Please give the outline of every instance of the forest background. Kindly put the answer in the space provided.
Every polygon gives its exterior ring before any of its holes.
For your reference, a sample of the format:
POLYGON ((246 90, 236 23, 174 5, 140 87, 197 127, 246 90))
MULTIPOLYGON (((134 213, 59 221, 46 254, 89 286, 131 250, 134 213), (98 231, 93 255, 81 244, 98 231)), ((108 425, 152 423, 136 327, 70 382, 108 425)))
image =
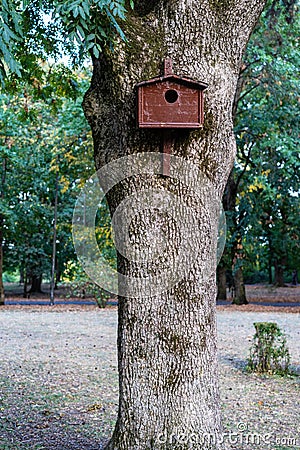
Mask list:
MULTIPOLYGON (((11 28, 3 20, 0 24, 1 52, 0 127, 0 303, 5 304, 5 283, 20 283, 23 287, 24 296, 41 291, 42 282, 71 284, 75 291, 82 286, 94 294, 97 289, 84 273, 74 251, 72 239, 72 218, 75 202, 84 183, 94 172, 92 136, 81 106, 83 97, 89 86, 92 71, 87 62, 82 64, 80 26, 77 36, 77 52, 69 51, 69 64, 66 56, 62 59, 46 57, 43 49, 18 46, 18 37, 12 16, 11 28), (14 44, 17 57, 13 57, 10 48, 14 44)), ((300 239, 299 192, 300 162, 298 142, 300 134, 299 123, 300 88, 299 83, 299 7, 296 1, 269 1, 248 45, 241 70, 233 111, 238 153, 223 198, 223 205, 226 212, 227 232, 226 247, 217 272, 219 299, 225 299, 231 287, 234 303, 242 304, 247 302, 244 283, 265 283, 282 286, 286 283, 297 283, 297 274, 300 269, 300 239)), ((117 265, 107 204, 103 202, 98 209, 96 233, 101 253, 113 268, 117 265)), ((35 33, 44 34, 44 44, 54 48, 54 42, 44 29, 45 16, 35 27, 35 33)), ((93 34, 85 51, 101 52, 93 43, 93 34)), ((78 18, 82 13, 77 2, 73 2, 73 15, 76 7, 78 18)), ((10 6, 3 1, 3 17, 10 6)))

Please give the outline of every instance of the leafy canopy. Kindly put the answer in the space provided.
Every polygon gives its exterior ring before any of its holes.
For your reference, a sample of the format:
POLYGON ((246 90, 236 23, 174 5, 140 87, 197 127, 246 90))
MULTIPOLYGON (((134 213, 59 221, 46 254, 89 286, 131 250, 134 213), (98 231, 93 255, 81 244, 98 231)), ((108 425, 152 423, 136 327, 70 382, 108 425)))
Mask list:
POLYGON ((236 200, 228 222, 231 234, 226 245, 232 245, 238 236, 242 237, 242 252, 246 259, 245 263, 254 270, 270 269, 280 263, 285 270, 300 269, 299 249, 300 221, 299 215, 300 177, 299 141, 300 129, 299 123, 300 97, 299 72, 300 62, 299 41, 300 27, 299 4, 295 1, 269 1, 249 42, 241 70, 242 89, 240 94, 235 122, 235 127, 238 149, 234 172, 234 179, 236 186, 236 200))
POLYGON ((0 11, 0 81, 2 82, 8 74, 14 74, 19 77, 24 76, 23 72, 30 64, 34 65, 37 60, 45 60, 52 56, 55 60, 63 54, 69 56, 74 64, 79 63, 88 54, 97 59, 104 45, 112 45, 116 36, 126 39, 119 24, 125 19, 126 10, 125 5, 125 0, 1 0, 0 11))

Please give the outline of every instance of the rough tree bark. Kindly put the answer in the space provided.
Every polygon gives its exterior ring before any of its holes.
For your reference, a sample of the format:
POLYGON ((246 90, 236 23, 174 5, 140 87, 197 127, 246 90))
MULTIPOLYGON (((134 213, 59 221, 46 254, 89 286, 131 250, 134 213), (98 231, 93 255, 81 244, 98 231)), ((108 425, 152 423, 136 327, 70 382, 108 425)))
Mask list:
MULTIPOLYGON (((134 176, 118 184, 107 196, 112 215, 123 199, 144 189, 163 189, 171 192, 183 201, 188 201, 198 212, 199 236, 191 245, 198 246, 199 254, 190 270, 179 283, 166 292, 149 297, 147 291, 136 298, 125 296, 119 298, 118 346, 120 391, 118 419, 112 439, 106 446, 107 450, 184 449, 188 448, 223 449, 217 376, 215 307, 216 291, 215 271, 205 275, 206 259, 210 258, 211 266, 216 270, 216 255, 210 250, 216 248, 216 227, 207 223, 207 211, 214 196, 220 199, 235 156, 235 143, 232 120, 232 108, 242 56, 248 39, 264 5, 264 0, 240 0, 154 1, 137 2, 135 9, 129 13, 125 26, 128 43, 117 42, 114 52, 105 50, 99 60, 93 60, 94 70, 91 86, 85 97, 84 110, 93 131, 96 167, 101 168, 110 161, 127 155, 143 152, 160 152, 160 132, 155 130, 139 130, 136 126, 136 83, 156 76, 160 72, 162 60, 166 57, 172 57, 174 73, 209 83, 206 93, 205 120, 203 129, 191 132, 184 130, 175 131, 173 153, 185 158, 197 166, 212 184, 214 192, 203 191, 203 195, 197 198, 175 179, 156 176, 134 176), (202 441, 204 434, 217 442, 202 441)), ((148 207, 137 216, 131 229, 131 239, 147 247, 149 253, 158 246, 159 232, 168 234, 169 254, 178 252, 181 244, 180 234, 167 218, 148 207)), ((121 273, 142 278, 159 272, 164 263, 160 257, 146 264, 131 262, 118 253, 118 269, 121 273)), ((217 210, 213 222, 218 223, 217 210)))

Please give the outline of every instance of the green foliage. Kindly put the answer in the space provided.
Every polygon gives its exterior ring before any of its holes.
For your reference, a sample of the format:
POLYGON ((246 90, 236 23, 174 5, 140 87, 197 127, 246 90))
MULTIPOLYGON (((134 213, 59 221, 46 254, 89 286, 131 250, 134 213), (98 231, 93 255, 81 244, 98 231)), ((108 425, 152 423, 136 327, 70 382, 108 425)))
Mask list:
POLYGON ((18 282, 20 277, 19 275, 20 274, 15 271, 16 272, 5 272, 3 275, 3 282, 6 283, 16 283, 18 282))
POLYGON ((107 292, 96 284, 86 275, 81 266, 73 262, 68 262, 67 269, 63 277, 69 281, 68 285, 69 289, 68 297, 76 296, 75 297, 84 299, 93 297, 92 298, 96 300, 97 304, 100 308, 106 307, 107 301, 110 297, 110 293, 107 292))
POLYGON ((270 1, 267 6, 249 42, 240 75, 241 88, 235 119, 235 128, 238 150, 233 177, 234 187, 232 196, 235 197, 232 208, 227 214, 228 233, 226 262, 223 258, 223 264, 227 267, 234 265, 243 266, 248 273, 262 272, 267 273, 271 283, 271 274, 275 271, 275 282, 279 282, 279 275, 300 268, 300 222, 299 209, 300 163, 298 145, 300 130, 298 118, 300 114, 300 92, 299 77, 300 57, 298 36, 300 32, 299 7, 296 2, 270 1))
POLYGON ((254 336, 247 367, 248 370, 253 372, 273 374, 286 375, 289 373, 289 366, 290 358, 289 351, 286 344, 286 338, 276 323, 268 322, 258 322, 253 324, 256 331, 254 336))
POLYGON ((8 0, 2 0, 1 10, 0 33, 0 76, 3 81, 3 75, 6 75, 5 70, 5 63, 9 67, 11 72, 21 76, 21 66, 14 54, 14 50, 17 44, 19 44, 25 38, 20 24, 21 22, 21 16, 12 3, 8 0))
POLYGON ((249 270, 248 267, 247 262, 244 266, 244 282, 247 284, 260 284, 262 283, 267 284, 269 280, 267 271, 257 270, 249 270))
MULTIPOLYGON (((55 176, 59 173, 58 271, 63 272, 65 264, 74 258, 70 233, 70 219, 76 193, 93 169, 90 133, 81 110, 81 101, 84 90, 88 87, 87 78, 91 74, 79 73, 55 62, 63 53, 69 56, 74 64, 80 63, 86 54, 98 59, 104 46, 112 46, 115 39, 125 39, 121 29, 126 15, 125 1, 99 0, 2 0, 0 23, 0 77, 5 84, 5 91, 1 95, 0 155, 2 160, 1 177, 6 173, 5 185, 0 204, 0 218, 4 223, 5 268, 30 267, 31 273, 49 272, 50 262, 55 176)), ((235 122, 238 150, 234 176, 237 190, 234 207, 227 213, 227 252, 221 263, 236 270, 243 265, 248 274, 259 273, 253 280, 265 280, 264 275, 274 273, 274 268, 288 272, 300 268, 299 168, 300 164, 297 146, 299 135, 299 69, 300 65, 298 4, 294 1, 280 0, 276 2, 270 0, 250 41, 241 71, 242 85, 235 122)), ((102 253, 111 265, 115 265, 115 253, 112 240, 107 208, 101 206, 99 212, 101 223, 96 229, 97 239, 102 253)))
MULTIPOLYGON (((80 190, 86 181, 94 172, 91 132, 84 116, 81 105, 83 95, 87 89, 90 75, 89 71, 73 72, 59 65, 50 67, 46 65, 41 65, 39 79, 33 84, 23 80, 6 85, 10 88, 4 93, 0 93, 0 155, 2 163, 0 167, 0 180, 6 180, 1 188, 0 207, 0 219, 3 226, 4 270, 13 270, 17 269, 30 277, 49 276, 51 265, 53 230, 55 185, 58 178, 58 204, 56 273, 61 277, 72 262, 76 261, 72 239, 72 218, 74 205, 80 190), (62 80, 61 85, 59 81, 60 75, 62 80)), ((115 252, 112 240, 111 229, 107 204, 103 203, 99 208, 96 225, 96 233, 101 253, 111 265, 115 266, 115 252)), ((102 303, 102 292, 98 295, 91 281, 81 278, 80 282, 86 284, 86 290, 95 290, 95 297, 102 303)))
MULTIPOLYGON (((4 268, 24 270, 31 276, 38 276, 49 273, 51 265, 55 185, 57 175, 59 182, 57 242, 57 269, 59 273, 63 272, 65 263, 69 259, 75 257, 71 237, 71 227, 72 215, 77 193, 86 179, 93 173, 94 169, 92 154, 91 133, 84 117, 81 105, 82 96, 87 87, 88 75, 72 73, 72 79, 76 80, 77 88, 76 101, 56 96, 54 104, 48 96, 42 99, 36 97, 36 89, 25 83, 18 85, 18 89, 13 93, 9 91, 0 95, 0 155, 2 163, 0 170, 0 179, 5 179, 0 200, 0 217, 3 224, 4 242, 4 268)), ((49 72, 47 67, 43 67, 45 84, 40 84, 40 91, 47 89, 49 72)), ((60 91, 63 95, 66 91, 60 91)))
POLYGON ((113 233, 110 215, 109 211, 108 204, 105 198, 104 199, 99 206, 95 220, 96 224, 95 233, 98 246, 101 253, 103 257, 111 268, 117 269, 117 257, 113 239, 113 233))
MULTIPOLYGON (((28 71, 32 72, 38 65, 38 61, 44 61, 51 57, 57 59, 63 54, 69 56, 74 64, 81 62, 88 55, 97 58, 105 45, 112 45, 117 35, 126 40, 120 24, 126 17, 125 0, 22 0, 2 0, 0 22, 0 79, 2 83, 9 73, 23 78, 28 71)), ((131 0, 130 5, 134 6, 131 0)))
POLYGON ((72 46, 75 43, 78 48, 80 60, 86 52, 90 51, 96 59, 98 58, 103 44, 113 42, 115 32, 120 35, 122 39, 126 39, 117 20, 124 20, 126 12, 124 2, 120 2, 112 0, 96 0, 92 1, 88 0, 70 0, 62 2, 58 1, 53 1, 55 10, 53 16, 60 20, 64 27, 67 40, 72 46))

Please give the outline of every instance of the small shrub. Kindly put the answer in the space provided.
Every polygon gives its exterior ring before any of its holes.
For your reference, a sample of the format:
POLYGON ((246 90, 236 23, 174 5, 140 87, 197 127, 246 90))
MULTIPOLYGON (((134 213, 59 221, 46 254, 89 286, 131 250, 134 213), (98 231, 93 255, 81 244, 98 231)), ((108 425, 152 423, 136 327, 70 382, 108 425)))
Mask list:
POLYGON ((274 374, 287 375, 289 371, 290 354, 286 344, 286 338, 276 323, 268 322, 258 322, 253 324, 256 331, 253 339, 253 343, 250 349, 250 355, 248 359, 247 369, 253 372, 274 374))
POLYGON ((6 283, 18 283, 20 278, 20 276, 18 272, 17 271, 13 272, 7 272, 7 271, 3 273, 3 282, 6 283))
POLYGON ((83 299, 88 298, 93 298, 96 300, 97 304, 100 308, 104 308, 107 304, 107 300, 110 298, 110 294, 92 281, 88 279, 82 279, 72 282, 70 285, 70 292, 68 296, 73 296, 78 297, 83 299))
POLYGON ((255 284, 268 283, 269 280, 268 273, 263 271, 246 271, 246 272, 244 275, 244 282, 247 284, 255 284))

